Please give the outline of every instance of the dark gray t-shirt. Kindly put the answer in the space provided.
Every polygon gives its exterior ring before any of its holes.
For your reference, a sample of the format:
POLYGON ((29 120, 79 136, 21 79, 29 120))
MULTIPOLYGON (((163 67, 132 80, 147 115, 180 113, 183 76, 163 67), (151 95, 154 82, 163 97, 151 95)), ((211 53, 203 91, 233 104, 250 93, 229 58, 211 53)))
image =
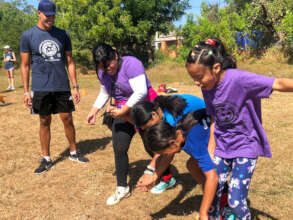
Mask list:
POLYGON ((21 37, 20 48, 20 52, 25 53, 30 53, 31 57, 32 75, 32 91, 70 91, 70 87, 67 72, 65 68, 66 64, 65 55, 65 51, 72 51, 71 40, 67 32, 61 29, 57 28, 53 26, 51 30, 47 31, 43 30, 36 26, 24 32, 21 37))

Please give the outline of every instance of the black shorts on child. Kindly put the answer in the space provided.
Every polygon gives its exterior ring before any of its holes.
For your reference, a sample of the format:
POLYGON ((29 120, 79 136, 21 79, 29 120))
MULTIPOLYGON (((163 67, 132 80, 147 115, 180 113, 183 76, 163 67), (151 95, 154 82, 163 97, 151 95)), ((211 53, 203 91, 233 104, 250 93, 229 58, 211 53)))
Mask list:
POLYGON ((71 92, 70 91, 52 92, 47 92, 35 91, 33 92, 32 103, 32 113, 34 114, 45 115, 49 115, 59 113, 70 113, 75 110, 74 105, 72 98, 71 92))

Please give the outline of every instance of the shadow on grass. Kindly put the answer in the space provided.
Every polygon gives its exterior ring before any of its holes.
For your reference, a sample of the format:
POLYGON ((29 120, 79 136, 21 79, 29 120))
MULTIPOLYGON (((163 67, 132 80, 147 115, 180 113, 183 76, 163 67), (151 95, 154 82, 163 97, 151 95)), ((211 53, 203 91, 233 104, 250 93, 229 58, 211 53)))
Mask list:
MULTIPOLYGON (((159 211, 151 214, 152 219, 158 219, 165 218, 169 214, 177 216, 185 216, 190 214, 195 211, 199 211, 202 196, 196 196, 185 199, 186 195, 197 185, 195 181, 189 173, 179 174, 177 168, 171 164, 171 169, 174 176, 177 182, 175 187, 181 184, 182 189, 175 199, 170 202, 169 204, 159 211)), ((129 184, 133 190, 137 182, 142 175, 146 167, 150 162, 150 160, 140 160, 134 162, 129 165, 129 173, 130 179, 129 184)))
POLYGON ((264 216, 267 219, 274 220, 278 220, 278 219, 266 213, 259 210, 255 209, 251 207, 250 206, 250 200, 247 200, 248 206, 250 207, 251 215, 253 220, 258 220, 263 219, 264 216), (261 217, 263 218, 260 218, 261 217))
POLYGON ((6 90, 8 89, 0 91, 0 93, 8 93, 16 91, 14 90, 6 90))
POLYGON ((195 181, 189 173, 184 173, 176 177, 177 182, 176 187, 181 184, 182 189, 175 199, 171 201, 168 205, 159 211, 150 215, 153 219, 160 219, 165 218, 169 214, 176 216, 185 216, 189 215, 195 211, 199 211, 202 197, 202 195, 198 195, 190 197, 185 199, 186 196, 197 185, 195 181))
POLYGON ((5 107, 13 104, 15 103, 2 103, 4 104, 0 103, 0 107, 5 107))
MULTIPOLYGON (((81 141, 76 144, 77 148, 82 156, 83 155, 94 153, 98 150, 103 150, 105 149, 107 144, 112 140, 112 137, 108 136, 110 137, 105 137, 100 139, 96 139, 81 141)), ((66 149, 66 150, 62 152, 59 156, 53 163, 54 165, 60 162, 69 157, 69 148, 66 149)))
MULTIPOLYGON (((176 187, 181 184, 182 188, 182 189, 175 199, 170 202, 169 204, 159 211, 155 213, 150 214, 153 220, 157 219, 161 219, 165 218, 169 214, 176 216, 186 216, 191 214, 195 211, 199 212, 202 198, 202 195, 198 195, 191 197, 185 199, 186 195, 197 185, 195 181, 189 173, 184 173, 186 174, 181 174, 177 177, 176 178, 177 182, 176 187)), ((250 208, 251 213, 252 217, 251 219, 256 220, 264 219, 262 218, 264 217, 271 220, 278 220, 278 219, 266 213, 256 209, 250 207, 250 202, 248 199, 248 205, 250 208)))

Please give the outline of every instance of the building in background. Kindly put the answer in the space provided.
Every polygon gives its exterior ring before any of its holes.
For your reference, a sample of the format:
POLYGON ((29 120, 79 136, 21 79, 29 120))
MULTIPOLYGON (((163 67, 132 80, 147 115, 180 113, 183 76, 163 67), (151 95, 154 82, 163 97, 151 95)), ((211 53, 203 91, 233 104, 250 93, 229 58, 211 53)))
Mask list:
POLYGON ((154 45, 156 50, 160 50, 165 56, 169 56, 174 59, 177 56, 176 51, 177 49, 181 47, 183 38, 182 36, 177 36, 176 32, 174 30, 166 35, 162 34, 159 34, 157 31, 156 33, 154 41, 153 40, 153 45, 154 45))

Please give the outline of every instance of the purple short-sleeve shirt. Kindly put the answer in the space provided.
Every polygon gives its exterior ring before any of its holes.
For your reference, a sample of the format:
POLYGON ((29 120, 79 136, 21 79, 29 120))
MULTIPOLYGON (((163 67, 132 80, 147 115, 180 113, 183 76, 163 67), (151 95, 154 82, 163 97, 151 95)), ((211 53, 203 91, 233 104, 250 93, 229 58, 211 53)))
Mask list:
POLYGON ((206 103, 207 112, 215 117, 215 128, 214 132, 216 143, 215 155, 224 158, 234 158, 239 157, 256 158, 259 156, 271 157, 272 155, 267 136, 262 126, 261 107, 261 98, 268 98, 272 91, 272 86, 275 79, 271 77, 256 74, 236 69, 227 69, 223 80, 210 91, 202 90, 203 95, 206 103))
MULTIPOLYGON (((131 56, 125 56, 123 57, 122 58, 122 63, 118 73, 117 73, 117 77, 116 82, 114 88, 114 92, 113 96, 116 101, 127 101, 131 95, 132 95, 133 91, 129 83, 129 80, 143 74, 146 76, 146 80, 147 88, 151 88, 151 84, 146 75, 142 62, 136 58, 131 56)), ((112 76, 108 74, 101 71, 99 71, 99 78, 101 82, 102 85, 104 85, 109 95, 110 93, 111 95, 111 85, 112 79, 116 76, 112 76)))

